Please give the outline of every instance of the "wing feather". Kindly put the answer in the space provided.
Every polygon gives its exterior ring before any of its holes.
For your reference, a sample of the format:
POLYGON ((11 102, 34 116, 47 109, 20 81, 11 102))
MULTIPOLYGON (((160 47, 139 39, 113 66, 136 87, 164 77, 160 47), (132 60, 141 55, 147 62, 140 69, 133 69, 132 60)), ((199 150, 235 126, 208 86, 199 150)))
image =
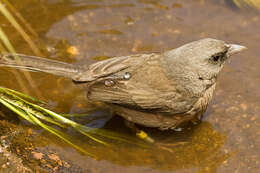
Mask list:
MULTIPOLYGON (((88 69, 80 74, 75 80, 78 81, 83 81, 89 83, 88 88, 88 93, 87 95, 90 100, 105 102, 138 109, 147 110, 154 110, 162 112, 179 112, 175 107, 173 103, 178 100, 178 95, 172 83, 165 74, 165 72, 160 63, 160 54, 140 54, 129 56, 112 58, 107 60, 96 63, 88 67, 88 69), (131 79, 124 79, 124 73, 131 73, 131 79), (106 81, 112 81, 114 85, 110 86, 105 85, 106 81)), ((178 101, 178 105, 182 102, 178 101)))
POLYGON ((99 78, 101 78, 115 73, 125 69, 129 67, 125 61, 126 61, 132 56, 124 56, 122 57, 116 57, 106 60, 102 61, 92 64, 86 69, 84 69, 76 75, 73 79, 74 81, 81 82, 89 82, 97 80, 99 78))

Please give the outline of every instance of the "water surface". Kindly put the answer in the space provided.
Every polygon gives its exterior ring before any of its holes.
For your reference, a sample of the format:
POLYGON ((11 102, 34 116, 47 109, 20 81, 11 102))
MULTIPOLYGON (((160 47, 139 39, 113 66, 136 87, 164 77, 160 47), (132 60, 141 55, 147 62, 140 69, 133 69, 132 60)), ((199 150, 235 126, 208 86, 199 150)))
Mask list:
MULTIPOLYGON (((58 139, 49 134, 24 123, 21 125, 33 129, 33 134, 37 137, 29 139, 36 142, 33 146, 41 153, 54 153, 73 167, 58 166, 56 171, 89 172, 148 172, 152 173, 173 172, 184 173, 188 172, 249 173, 260 172, 259 163, 260 150, 259 145, 260 80, 259 44, 260 40, 260 13, 253 10, 241 10, 223 1, 204 1, 192 0, 182 1, 160 0, 156 1, 150 0, 69 0, 65 1, 57 0, 36 1, 32 0, 13 0, 14 7, 22 14, 39 36, 31 36, 41 49, 43 56, 67 62, 80 64, 82 63, 89 64, 109 57, 140 53, 159 52, 177 47, 188 42, 208 37, 224 40, 229 43, 237 43, 247 46, 248 50, 232 58, 225 66, 219 78, 214 98, 207 111, 201 124, 190 127, 181 132, 163 132, 153 129, 144 129, 160 143, 165 144, 172 144, 166 147, 146 149, 135 146, 113 142, 110 147, 98 145, 73 132, 67 131, 74 136, 77 143, 91 150, 97 155, 97 159, 83 155, 58 139)), ((39 91, 31 90, 29 94, 37 97, 41 94, 42 99, 46 100, 52 109, 58 112, 83 113, 95 106, 86 100, 84 92, 81 88, 74 85, 70 80, 56 77, 46 74, 32 73, 33 79, 39 91)), ((8 34, 18 53, 34 54, 19 35, 4 18, 0 17, 2 27, 8 34)), ((1 68, 1 85, 21 91, 21 87, 13 82, 16 80, 9 68, 1 68)), ((114 117, 107 123, 106 128, 132 135, 120 118, 114 117)), ((24 164, 33 169, 39 165, 38 161, 34 165, 30 160, 18 154, 22 159, 24 164)), ((108 112, 97 109, 96 114, 108 115, 108 112)), ((9 120, 14 123, 18 120, 9 120)), ((85 123, 83 118, 80 123, 85 123)), ((26 83, 27 88, 31 86, 26 83)), ((26 145, 21 142, 21 146, 26 145)))

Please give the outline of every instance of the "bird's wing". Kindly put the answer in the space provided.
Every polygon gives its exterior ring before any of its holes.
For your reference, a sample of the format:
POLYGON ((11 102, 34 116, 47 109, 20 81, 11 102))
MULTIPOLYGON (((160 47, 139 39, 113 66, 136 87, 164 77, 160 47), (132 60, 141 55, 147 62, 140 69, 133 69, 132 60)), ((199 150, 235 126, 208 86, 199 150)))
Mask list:
MULTIPOLYGON (((101 78, 106 77, 110 75, 112 75, 118 72, 130 67, 132 65, 129 62, 130 59, 135 59, 130 61, 133 61, 140 62, 144 61, 144 58, 136 58, 140 56, 136 55, 131 55, 129 56, 115 57, 102 61, 92 64, 91 65, 87 67, 87 69, 82 68, 78 74, 74 76, 73 80, 76 82, 92 82, 101 78)), ((133 65, 136 64, 135 62, 133 65)))
MULTIPOLYGON (((114 58, 94 64, 84 73, 75 80, 78 81, 84 81, 89 83, 88 94, 88 98, 92 100, 121 105, 133 108, 149 110, 148 109, 161 111, 163 112, 174 111, 174 105, 172 104, 176 97, 175 89, 172 85, 172 81, 169 80, 164 73, 164 69, 160 65, 160 54, 143 54, 141 55, 136 55, 114 58), (127 74, 131 76, 128 78, 129 76, 125 76, 127 74)), ((176 113, 180 111, 176 109, 176 113)))

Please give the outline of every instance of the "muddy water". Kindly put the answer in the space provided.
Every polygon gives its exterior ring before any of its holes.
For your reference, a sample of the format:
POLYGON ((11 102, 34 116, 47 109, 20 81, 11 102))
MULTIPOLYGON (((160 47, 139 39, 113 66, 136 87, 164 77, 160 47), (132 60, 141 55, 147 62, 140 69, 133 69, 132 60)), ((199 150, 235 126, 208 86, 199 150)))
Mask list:
MULTIPOLYGON (((161 0, 157 1, 143 0, 113 0, 70 0, 66 1, 52 0, 41 1, 27 0, 12 0, 13 4, 37 33, 39 37, 31 36, 41 50, 43 55, 50 58, 78 64, 83 63, 87 64, 110 57, 124 55, 147 52, 158 52, 176 47, 188 42, 202 38, 209 37, 225 40, 230 43, 239 43, 248 47, 247 51, 235 56, 228 62, 219 78, 216 92, 213 101, 210 105, 201 124, 190 127, 181 132, 161 132, 154 129, 144 129, 163 146, 146 149, 134 146, 112 142, 110 148, 94 144, 87 139, 70 131, 77 143, 90 150, 97 155, 97 160, 83 155, 49 134, 26 124, 25 130, 27 134, 29 129, 33 129, 31 133, 36 137, 26 137, 33 143, 35 148, 27 151, 40 153, 50 156, 49 152, 54 153, 63 160, 63 164, 40 161, 32 164, 32 160, 37 160, 36 156, 29 159, 18 153, 18 161, 20 156, 23 164, 33 170, 38 166, 46 164, 48 170, 75 172, 175 172, 185 173, 189 172, 254 173, 260 171, 259 162, 260 149, 259 145, 260 79, 259 45, 260 41, 260 13, 253 10, 240 10, 222 1, 213 1, 209 2, 192 0, 182 1, 161 0), (65 161, 70 167, 66 166, 65 161)), ((33 73, 32 77, 39 91, 29 89, 31 95, 38 96, 47 101, 52 109, 59 112, 83 113, 94 106, 84 98, 84 93, 81 88, 73 85, 69 80, 55 77, 50 75, 33 73)), ((2 27, 8 34, 17 51, 22 53, 33 54, 29 47, 4 18, 0 17, 2 27)), ((16 80, 9 69, 1 67, 1 85, 22 91, 21 87, 13 82, 16 80)), ((114 117, 106 124, 106 128, 131 135, 130 131, 124 127, 122 119, 114 117)), ((10 120, 12 125, 3 124, 8 127, 17 124, 17 120, 10 120)), ((17 146, 23 149, 24 143, 19 140, 17 146)), ((9 165, 4 164, 3 171, 9 165)), ((100 114, 99 109, 96 109, 96 114, 100 114)), ((26 87, 30 89, 30 85, 25 83, 26 87)), ((102 112, 106 116, 109 112, 102 112)), ((13 150, 14 154, 18 150, 13 150)), ((80 121, 84 123, 84 119, 80 121)))

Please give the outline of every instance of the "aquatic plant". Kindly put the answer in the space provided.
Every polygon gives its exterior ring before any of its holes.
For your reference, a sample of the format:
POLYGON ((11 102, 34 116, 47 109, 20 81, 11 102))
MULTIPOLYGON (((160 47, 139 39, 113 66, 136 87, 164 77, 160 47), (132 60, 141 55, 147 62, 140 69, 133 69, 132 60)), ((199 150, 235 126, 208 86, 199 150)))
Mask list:
POLYGON ((102 129, 94 128, 87 127, 73 121, 61 115, 54 112, 43 107, 37 104, 46 104, 41 101, 29 96, 24 94, 4 87, 0 87, 0 103, 7 107, 9 109, 17 114, 21 117, 33 124, 41 127, 55 135, 66 142, 85 154, 93 156, 91 153, 77 145, 72 142, 67 134, 58 129, 53 127, 53 125, 63 128, 71 127, 82 134, 99 143, 108 146, 108 143, 104 142, 104 138, 114 139, 115 140, 133 144, 137 145, 146 146, 140 143, 139 143, 134 139, 130 137, 110 131, 102 129))

